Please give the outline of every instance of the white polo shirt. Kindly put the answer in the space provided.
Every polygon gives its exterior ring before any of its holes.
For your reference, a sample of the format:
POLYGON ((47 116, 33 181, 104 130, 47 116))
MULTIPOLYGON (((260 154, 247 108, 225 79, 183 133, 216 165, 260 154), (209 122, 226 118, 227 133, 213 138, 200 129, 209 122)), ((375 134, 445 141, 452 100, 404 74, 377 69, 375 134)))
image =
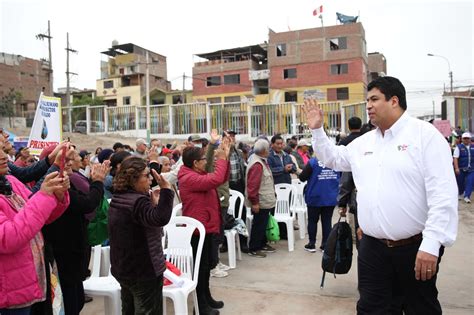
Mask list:
POLYGON ((411 117, 405 113, 383 135, 379 129, 371 131, 357 138, 346 147, 334 145, 325 134, 323 128, 312 130, 313 147, 317 156, 327 167, 340 171, 352 171, 355 184, 357 188, 358 218, 360 226, 364 233, 375 238, 395 240, 405 239, 423 232, 423 240, 419 250, 438 256, 440 245, 451 246, 457 237, 458 211, 457 188, 449 145, 438 130, 428 123, 411 117))

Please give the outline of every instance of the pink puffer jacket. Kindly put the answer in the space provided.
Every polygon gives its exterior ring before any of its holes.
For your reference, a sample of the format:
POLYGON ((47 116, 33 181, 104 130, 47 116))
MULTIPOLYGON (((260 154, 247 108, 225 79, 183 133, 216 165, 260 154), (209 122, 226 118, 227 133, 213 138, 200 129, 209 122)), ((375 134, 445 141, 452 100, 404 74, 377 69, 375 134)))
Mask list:
POLYGON ((41 191, 36 193, 29 201, 28 198, 31 193, 25 186, 25 185, 12 176, 7 176, 14 192, 28 202, 20 212, 16 211, 4 195, 0 195, 0 308, 9 308, 16 305, 21 305, 34 300, 43 299, 44 296, 38 283, 33 257, 30 246, 30 241, 41 229, 45 223, 49 223, 60 217, 69 204, 69 196, 66 192, 63 202, 59 202, 54 195, 49 195, 41 191))

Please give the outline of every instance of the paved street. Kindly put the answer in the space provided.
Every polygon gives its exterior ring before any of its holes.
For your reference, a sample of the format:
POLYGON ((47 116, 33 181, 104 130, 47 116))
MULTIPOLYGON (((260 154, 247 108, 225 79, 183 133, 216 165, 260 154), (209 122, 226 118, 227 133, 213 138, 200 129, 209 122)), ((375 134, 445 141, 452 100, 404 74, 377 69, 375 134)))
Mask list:
MULTIPOLYGON (((243 254, 243 261, 238 261, 236 270, 231 270, 229 277, 218 279, 212 278, 212 291, 215 298, 224 300, 225 307, 220 314, 355 314, 355 305, 358 298, 357 288, 357 265, 354 257, 353 265, 350 274, 338 276, 336 280, 332 275, 327 275, 324 290, 319 288, 322 273, 320 265, 322 253, 318 252, 313 254, 302 250, 307 241, 297 238, 294 252, 288 253, 286 241, 280 241, 275 247, 279 250, 264 259, 253 258, 243 254)), ((458 239, 453 247, 447 249, 441 263, 438 281, 439 297, 445 314, 474 314, 474 274, 472 270, 474 259, 474 205, 470 205, 460 202, 458 239)), ((94 315, 103 314, 103 299, 95 298, 93 302, 86 305, 83 314, 88 315, 94 315)), ((173 314, 171 303, 168 303, 168 314, 173 314)), ((227 263, 226 256, 222 256, 222 262, 227 263)))

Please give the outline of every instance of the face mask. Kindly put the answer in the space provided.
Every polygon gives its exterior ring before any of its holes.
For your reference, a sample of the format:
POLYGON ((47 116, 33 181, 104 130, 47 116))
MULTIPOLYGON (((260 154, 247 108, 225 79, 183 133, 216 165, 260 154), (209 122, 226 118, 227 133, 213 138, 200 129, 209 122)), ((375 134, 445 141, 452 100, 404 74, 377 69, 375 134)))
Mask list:
POLYGON ((162 150, 162 147, 157 147, 156 152, 159 154, 161 154, 162 150))
POLYGON ((196 143, 195 142, 194 147, 201 148, 202 148, 202 143, 196 143))

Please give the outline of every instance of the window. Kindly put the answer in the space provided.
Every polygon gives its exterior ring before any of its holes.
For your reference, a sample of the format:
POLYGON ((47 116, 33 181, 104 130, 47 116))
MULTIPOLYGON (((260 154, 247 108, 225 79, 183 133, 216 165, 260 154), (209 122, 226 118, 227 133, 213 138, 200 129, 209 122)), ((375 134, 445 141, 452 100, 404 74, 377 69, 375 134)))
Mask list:
POLYGON ((293 91, 289 92, 285 92, 285 102, 297 102, 297 93, 296 91, 293 91))
POLYGON ((226 96, 228 97, 224 97, 224 102, 227 103, 240 102, 241 100, 240 96, 226 96))
POLYGON ((217 86, 221 85, 221 77, 219 76, 210 76, 212 77, 207 77, 207 79, 206 86, 210 87, 211 86, 217 86))
POLYGON ((175 104, 182 104, 184 103, 182 97, 182 95, 176 95, 172 96, 172 103, 175 104))
POLYGON ((336 96, 337 100, 348 100, 349 98, 349 88, 345 87, 347 88, 337 88, 336 91, 336 96))
POLYGON ((240 74, 235 74, 231 75, 224 75, 224 85, 239 84, 240 84, 240 74))
POLYGON ((332 65, 331 66, 331 74, 334 75, 347 74, 348 72, 348 64, 334 64, 332 65))
POLYGON ((130 96, 127 96, 123 97, 123 105, 131 105, 131 98, 130 96))
POLYGON ((211 98, 207 98, 207 102, 211 103, 209 104, 214 104, 221 103, 221 97, 215 97, 211 98))
POLYGON ((288 55, 286 53, 286 44, 277 44, 276 47, 276 56, 279 57, 288 55))
POLYGON ((339 37, 335 38, 331 38, 329 42, 330 46, 330 50, 335 50, 346 49, 347 47, 347 38, 345 37, 339 37))
POLYGON ((114 86, 113 81, 111 80, 107 81, 104 81, 103 83, 104 89, 113 88, 114 86))
POLYGON ((296 78, 297 77, 297 73, 296 68, 292 68, 288 69, 284 69, 283 75, 284 79, 296 78))
POLYGON ((349 89, 348 87, 344 87, 342 88, 331 88, 327 89, 327 99, 328 101, 347 100, 349 99, 349 89))

